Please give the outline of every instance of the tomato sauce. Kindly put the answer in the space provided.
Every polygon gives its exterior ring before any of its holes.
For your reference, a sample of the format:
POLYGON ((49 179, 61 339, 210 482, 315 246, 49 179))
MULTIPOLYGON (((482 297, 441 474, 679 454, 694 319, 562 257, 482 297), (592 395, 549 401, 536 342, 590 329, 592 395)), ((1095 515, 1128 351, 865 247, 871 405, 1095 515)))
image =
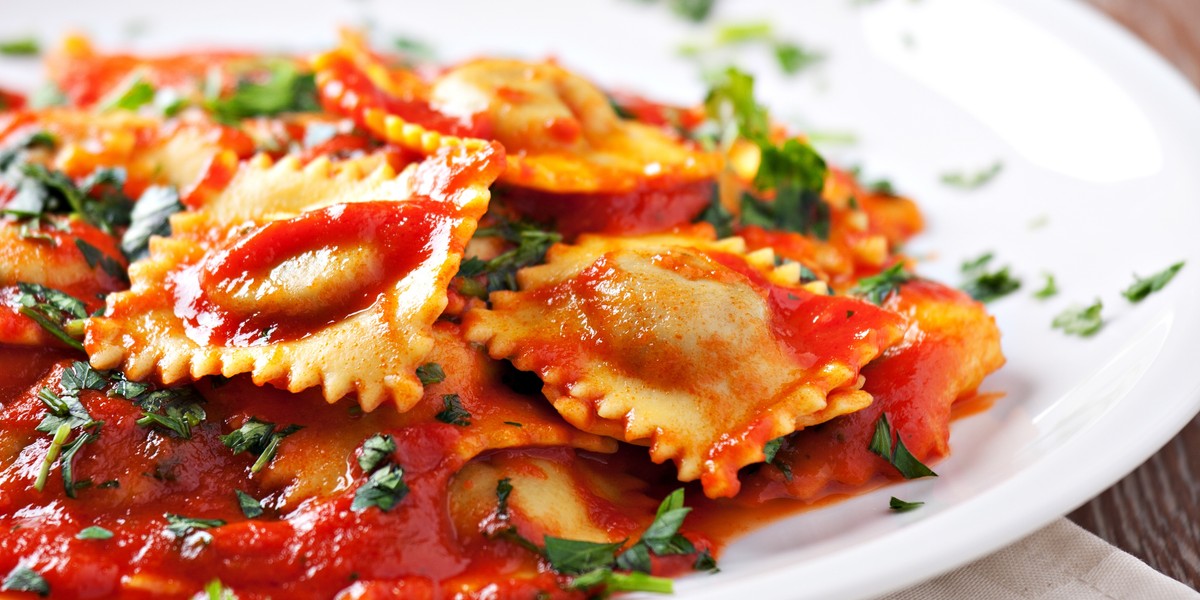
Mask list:
POLYGON ((630 192, 608 194, 604 193, 557 193, 527 188, 507 187, 496 189, 496 202, 513 210, 521 215, 541 223, 551 223, 568 241, 583 233, 598 233, 630 235, 665 231, 691 223, 709 204, 713 191, 713 182, 706 180, 673 184, 655 182, 630 192))

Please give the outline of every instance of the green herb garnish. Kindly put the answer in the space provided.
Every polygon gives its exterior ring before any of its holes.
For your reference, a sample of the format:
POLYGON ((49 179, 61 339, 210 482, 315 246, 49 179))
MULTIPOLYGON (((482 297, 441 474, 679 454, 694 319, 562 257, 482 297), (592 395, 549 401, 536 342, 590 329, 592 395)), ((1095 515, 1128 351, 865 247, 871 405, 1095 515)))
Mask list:
POLYGON ((959 171, 947 172, 941 175, 941 182, 952 187, 968 190, 978 189, 993 180, 1003 169, 1003 162, 997 161, 987 167, 973 172, 959 171))
POLYGON ((139 77, 134 77, 121 92, 103 105, 101 109, 106 111, 117 110, 136 111, 141 107, 154 101, 156 92, 153 86, 139 77))
POLYGON ((1037 299, 1047 299, 1057 295, 1059 291, 1054 275, 1047 273, 1043 274, 1044 280, 1044 286, 1033 294, 1037 299))
POLYGON ((1160 291, 1167 285, 1184 266, 1185 262, 1181 261, 1147 278, 1142 278, 1135 275, 1135 282, 1126 289, 1122 291, 1122 295, 1131 302, 1138 303, 1154 292, 1160 291))
POLYGON ((913 510, 925 504, 925 502, 920 501, 914 502, 910 502, 899 499, 894 496, 890 498, 889 505, 890 509, 896 512, 905 512, 913 510))
POLYGON ((444 423, 465 427, 470 425, 471 414, 462 406, 460 398, 457 394, 446 394, 442 396, 444 409, 436 414, 436 418, 440 421, 444 423))
POLYGON ((121 249, 130 261, 142 259, 148 255, 148 244, 151 236, 169 236, 171 232, 169 221, 170 216, 184 209, 177 190, 173 187, 165 186, 151 186, 145 190, 133 208, 130 216, 131 222, 121 238, 121 249))
POLYGON ((420 366, 416 370, 416 374, 422 385, 426 386, 444 381, 446 377, 445 373, 441 366, 437 363, 430 362, 420 366))
POLYGON ((251 473, 257 473, 273 460, 276 454, 278 446, 282 439, 303 428, 295 424, 276 430, 276 424, 249 418, 240 428, 225 435, 221 436, 222 443, 237 453, 246 452, 259 455, 257 459, 250 469, 251 473))
POLYGON ((350 509, 356 512, 361 512, 372 506, 376 507, 385 512, 389 511, 397 505, 408 493, 408 487, 403 478, 404 471, 400 466, 393 464, 388 464, 371 473, 366 482, 356 490, 350 509))
POLYGON ((75 537, 80 540, 104 540, 111 539, 115 535, 109 530, 102 527, 93 525, 85 528, 78 533, 75 537))
POLYGON ((392 436, 385 434, 376 434, 364 441, 357 462, 364 472, 369 473, 373 471, 382 464, 390 460, 397 447, 392 436))
POLYGON ((69 324, 88 317, 85 306, 81 301, 63 292, 36 284, 19 282, 17 301, 20 305, 19 312, 34 321, 46 331, 70 347, 83 351, 83 344, 68 330, 69 324))
POLYGON ((260 501, 239 489, 235 489, 235 494, 237 498, 240 509, 245 517, 252 519, 262 515, 264 511, 260 501))
POLYGON ((1064 310, 1055 317, 1052 322, 1052 328, 1061 329, 1067 334, 1083 337, 1088 337, 1098 332, 1102 327, 1104 322, 1101 313, 1103 306, 1098 298, 1093 304, 1086 306, 1074 305, 1064 310))
POLYGON ((166 513, 164 516, 168 523, 166 530, 177 538, 181 538, 186 536, 196 530, 208 529, 225 525, 226 521, 219 519, 203 519, 186 517, 170 513, 166 513))
MULTIPOLYGON (((462 261, 458 275, 468 278, 486 275, 487 285, 486 291, 480 290, 479 297, 486 296, 487 292, 517 289, 516 272, 523 268, 543 262, 547 251, 551 245, 562 240, 561 235, 556 232, 543 230, 532 222, 500 220, 497 225, 477 230, 476 237, 499 237, 517 246, 488 261, 472 257, 462 261)), ((464 285, 464 292, 468 291, 464 285)))
POLYGON ((77 247, 84 257, 89 267, 94 270, 98 267, 105 273, 117 281, 128 285, 129 281, 125 268, 119 262, 102 251, 89 243, 82 238, 76 238, 75 242, 77 247))
POLYGON ((243 119, 260 116, 272 116, 287 112, 315 112, 320 110, 314 77, 311 73, 301 73, 292 61, 280 59, 266 63, 266 77, 260 81, 244 79, 238 83, 233 93, 226 98, 212 98, 206 102, 206 106, 215 119, 227 124, 236 125, 243 119))
POLYGON ((881 414, 877 423, 869 448, 871 452, 885 459, 896 468, 904 478, 909 479, 938 475, 913 456, 905 446, 898 432, 894 434, 886 414, 881 414), (895 440, 894 446, 892 440, 894 436, 895 440))
POLYGON ((27 567, 18 564, 5 578, 0 586, 0 591, 31 592, 43 597, 49 596, 51 589, 48 582, 38 573, 27 567))
POLYGON ((976 259, 962 263, 961 270, 964 277, 964 281, 960 288, 978 301, 986 303, 1010 294, 1018 290, 1021 286, 1021 281, 1010 274, 1008 265, 992 272, 988 270, 988 265, 993 258, 993 254, 989 252, 976 259))
POLYGON ((10 40, 0 41, 0 55, 9 56, 37 56, 41 51, 40 44, 37 39, 30 37, 25 38, 9 39, 10 40))
POLYGON ((861 279, 854 288, 850 290, 851 294, 861 297, 874 304, 881 305, 894 293, 898 292, 903 283, 910 281, 915 277, 904 269, 904 264, 898 262, 879 274, 861 279))

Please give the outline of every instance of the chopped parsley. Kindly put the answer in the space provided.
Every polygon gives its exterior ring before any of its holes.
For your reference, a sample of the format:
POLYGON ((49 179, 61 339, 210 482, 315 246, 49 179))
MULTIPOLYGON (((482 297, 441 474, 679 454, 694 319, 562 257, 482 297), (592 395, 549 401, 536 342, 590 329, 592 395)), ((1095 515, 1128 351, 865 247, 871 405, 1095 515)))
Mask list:
POLYGON ((955 171, 943 173, 940 178, 943 184, 961 189, 968 190, 978 189, 991 181, 1003 171, 1003 163, 999 160, 986 167, 973 172, 959 171, 955 171))
POLYGON ((1088 306, 1073 305, 1064 310, 1055 317, 1052 322, 1052 328, 1063 330, 1067 334, 1088 337, 1098 332, 1102 327, 1104 322, 1101 313, 1103 306, 1101 300, 1097 299, 1094 303, 1088 306))
POLYGON ((404 471, 400 466, 393 464, 387 464, 371 473, 366 482, 356 490, 350 509, 356 512, 361 512, 372 506, 376 507, 385 512, 389 511, 397 505, 408 493, 408 487, 403 478, 404 471))
POLYGON ((115 535, 109 530, 102 527, 93 525, 85 528, 76 534, 75 538, 81 540, 104 540, 111 539, 115 535))
POLYGON ((53 434, 59 427, 64 425, 71 429, 89 426, 96 423, 79 398, 77 394, 65 393, 60 396, 48 388, 44 387, 36 394, 47 408, 47 414, 36 427, 36 431, 53 434))
POLYGON ((499 290, 516 290, 518 286, 516 280, 516 272, 525 267, 542 263, 550 246, 562 240, 560 233, 540 229, 537 225, 524 221, 511 221, 501 219, 496 226, 478 229, 475 235, 479 237, 499 237, 517 246, 489 260, 485 261, 473 256, 462 261, 458 275, 467 279, 462 288, 462 292, 479 297, 485 297, 488 293, 499 290), (478 289, 477 283, 472 278, 486 276, 486 289, 478 289))
POLYGON ((444 371, 438 363, 431 362, 420 366, 416 370, 416 374, 422 385, 428 386, 429 385, 439 383, 445 380, 446 376, 444 371))
POLYGON ((235 489, 235 494, 238 501, 239 507, 245 517, 252 519, 261 516, 264 511, 261 502, 248 494, 239 489, 235 489))
POLYGON ((669 0, 669 5, 672 12, 678 16, 692 22, 699 23, 708 19, 717 0, 669 0))
POLYGON ((824 53, 803 47, 793 42, 781 41, 775 41, 772 45, 772 49, 779 67, 785 74, 793 75, 801 72, 824 61, 826 57, 824 53))
POLYGON ((385 512, 390 511, 407 495, 409 489, 403 478, 404 472, 402 468, 390 460, 397 447, 392 437, 384 434, 376 434, 365 441, 358 459, 359 464, 369 475, 366 481, 356 490, 350 509, 358 513, 374 506, 385 512))
POLYGON ((82 238, 76 238, 75 242, 77 247, 85 259, 90 269, 94 270, 98 267, 105 273, 117 281, 128 285, 129 281, 125 268, 116 260, 96 247, 87 242, 82 238))
POLYGON ((410 58, 418 60, 434 60, 436 53, 433 47, 427 42, 407 36, 397 36, 393 38, 393 46, 396 50, 410 58))
POLYGON ((364 472, 369 473, 373 471, 382 464, 390 460, 397 447, 392 436, 385 434, 376 434, 364 441, 357 462, 364 472))
POLYGON ((904 501, 893 496, 890 498, 889 507, 892 511, 899 512, 905 512, 913 510, 925 504, 924 502, 920 501, 914 502, 904 501))
POLYGON ((1048 299, 1058 294, 1059 290, 1054 275, 1047 273, 1043 273, 1044 283, 1042 288, 1032 294, 1039 299, 1048 299))
POLYGON ((903 262, 899 262, 878 274, 861 279, 854 288, 850 289, 850 294, 858 296, 876 305, 882 305, 893 293, 897 293, 903 283, 910 281, 915 277, 904 269, 903 262))
POLYGON ((722 204, 718 187, 714 184, 709 204, 696 220, 698 222, 702 221, 711 224, 718 238, 724 238, 734 235, 735 216, 722 204))
POLYGON ((131 400, 143 410, 143 416, 137 420, 136 424, 143 427, 159 427, 182 439, 190 439, 192 428, 202 422, 207 416, 201 404, 202 400, 191 387, 184 387, 152 391, 131 400))
POLYGON ((993 254, 989 252, 976 259, 964 262, 961 267, 964 280, 961 289, 980 302, 989 302, 1017 291, 1021 286, 1021 281, 1010 274, 1008 265, 994 271, 989 271, 988 266, 993 258, 993 254))
POLYGON ((20 305, 19 312, 34 321, 46 331, 70 347, 83 351, 83 345, 73 334, 76 329, 70 325, 88 317, 85 306, 83 302, 63 292, 37 284, 19 282, 17 301, 20 305))
POLYGON ((25 566, 18 564, 4 579, 0 587, 0 591, 27 592, 35 593, 43 597, 49 596, 51 589, 49 583, 40 574, 25 566))
POLYGON ((277 430, 275 424, 250 417, 242 426, 226 435, 221 436, 222 443, 236 453, 246 452, 259 455, 251 467, 251 473, 256 473, 262 470, 275 456, 280 442, 286 437, 303 428, 297 425, 290 425, 277 430))
POLYGON ((40 44, 36 38, 29 37, 0 41, 0 55, 9 56, 37 56, 41 51, 40 44))
POLYGON ((154 102, 156 94, 155 88, 140 77, 134 77, 121 92, 113 97, 100 108, 106 111, 117 110, 136 111, 144 105, 154 102))
POLYGON ((39 472, 34 484, 34 488, 40 492, 44 489, 50 470, 57 459, 62 448, 70 435, 71 428, 65 423, 58 426, 55 431, 46 455, 43 459, 39 472))
POLYGON ((171 231, 169 221, 170 216, 184 209, 177 190, 169 186, 151 186, 144 191, 131 211, 129 228, 123 234, 120 246, 126 257, 131 261, 145 258, 148 254, 149 238, 155 235, 165 237, 170 235, 171 231))
POLYGON ((260 80, 244 79, 238 82, 233 93, 225 98, 211 97, 206 103, 207 108, 215 119, 226 124, 236 125, 243 119, 260 116, 272 116, 287 112, 315 112, 320 110, 314 77, 311 73, 302 73, 292 61, 283 59, 266 62, 266 75, 260 80))
POLYGON ((219 579, 213 579, 205 585, 204 590, 206 600, 237 600, 236 594, 229 588, 225 587, 219 579))
POLYGON ((437 420, 449 424, 465 427, 470 425, 471 414, 462 405, 459 395, 455 394, 446 394, 442 396, 444 409, 436 414, 437 420))
POLYGON ((1185 262, 1181 261, 1147 278, 1142 278, 1135 275, 1135 282, 1122 291, 1122 295, 1131 302, 1138 303, 1154 292, 1160 291, 1167 285, 1184 266, 1185 262))
POLYGON ((82 482, 77 483, 74 478, 74 457, 83 444, 93 440, 97 434, 92 432, 82 431, 77 436, 70 444, 66 445, 62 453, 61 460, 61 470, 63 478, 65 492, 69 498, 76 498, 76 490, 81 487, 82 482))
POLYGON ((551 566, 559 573, 570 575, 580 575, 599 569, 609 567, 613 564, 615 553, 623 546, 623 541, 608 543, 600 543, 584 541, 563 539, 546 535, 544 539, 545 555, 551 566))
POLYGON ((191 518, 167 512, 164 516, 168 523, 166 531, 178 538, 185 537, 196 530, 208 529, 225 525, 226 521, 219 519, 207 519, 191 518))
POLYGON ((871 452, 883 458, 896 468, 904 478, 909 479, 938 475, 912 455, 905 446, 898 432, 894 433, 885 412, 879 418, 869 448, 871 452), (893 436, 896 441, 893 446, 893 436))
POLYGON ((702 64, 711 62, 725 49, 737 46, 757 45, 769 51, 784 74, 795 75, 824 61, 826 57, 824 52, 808 48, 794 41, 782 38, 775 33, 771 23, 763 21, 725 23, 716 28, 711 40, 702 43, 685 45, 678 48, 681 55, 698 59, 702 64))
POLYGON ((779 451, 786 442, 786 435, 769 441, 765 444, 763 449, 764 457, 764 462, 773 466, 781 471, 787 481, 791 481, 793 476, 791 466, 785 462, 776 463, 775 459, 779 451))

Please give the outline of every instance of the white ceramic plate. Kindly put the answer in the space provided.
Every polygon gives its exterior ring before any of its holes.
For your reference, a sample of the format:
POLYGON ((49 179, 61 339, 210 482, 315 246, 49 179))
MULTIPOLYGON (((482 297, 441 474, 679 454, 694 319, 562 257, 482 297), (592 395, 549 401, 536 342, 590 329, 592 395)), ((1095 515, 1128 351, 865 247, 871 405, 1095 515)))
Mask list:
MULTIPOLYGON (((942 477, 895 486, 785 520, 741 538, 727 549, 719 575, 687 577, 676 586, 680 596, 690 598, 859 598, 899 589, 968 562, 1028 534, 1107 488, 1169 440, 1200 409, 1200 373, 1193 354, 1200 318, 1200 102, 1186 83, 1127 33, 1075 2, 1039 0, 922 0, 769 2, 741 0, 719 4, 714 21, 769 19, 778 32, 829 54, 823 67, 794 78, 781 77, 767 54, 748 50, 739 63, 760 75, 760 94, 781 117, 820 129, 853 131, 859 144, 829 152, 835 159, 863 162, 867 176, 886 176, 922 203, 930 227, 911 250, 930 257, 919 271, 953 284, 960 261, 990 250, 1026 280, 1022 292, 993 304, 1010 363, 982 387, 1007 394, 992 410, 954 424, 953 456, 936 467, 942 477), (1050 329, 1050 321, 1065 305, 1103 298, 1108 325, 1093 339, 1070 338, 1050 329), (1185 258, 1189 264, 1168 288, 1134 307, 1118 295, 1136 273, 1147 275, 1185 258), (976 192, 958 192, 938 183, 942 172, 985 166, 1002 159, 1005 170, 992 184, 976 192), (1046 302, 1031 298, 1043 271, 1056 275, 1062 294, 1046 302), (888 495, 928 503, 910 514, 889 514, 888 495)), ((223 45, 309 49, 332 45, 337 24, 369 24, 382 40, 399 33, 426 39, 447 59, 496 52, 534 57, 553 55, 609 86, 622 86, 667 100, 695 103, 705 91, 694 68, 674 55, 675 46, 706 31, 673 18, 664 7, 631 0, 600 2, 473 1, 308 3, 220 0, 184 3, 126 1, 98 3, 39 2, 7 7, 0 37, 30 33, 52 40, 70 26, 91 32, 101 44, 149 49, 223 45)), ((7 59, 0 64, 0 84, 29 84, 32 70, 7 59)))

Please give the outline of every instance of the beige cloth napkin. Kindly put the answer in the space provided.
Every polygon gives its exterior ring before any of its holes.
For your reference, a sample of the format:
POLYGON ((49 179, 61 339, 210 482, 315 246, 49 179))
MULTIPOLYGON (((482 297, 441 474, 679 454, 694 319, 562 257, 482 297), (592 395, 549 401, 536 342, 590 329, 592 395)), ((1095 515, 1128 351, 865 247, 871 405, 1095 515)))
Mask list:
POLYGON ((1200 598, 1200 594, 1181 583, 1157 572, 1139 560, 1107 543, 1064 518, 1060 519, 1049 526, 1012 545, 962 568, 904 591, 885 596, 880 600, 1088 600, 1095 599, 1118 600, 1167 600, 1200 598))

